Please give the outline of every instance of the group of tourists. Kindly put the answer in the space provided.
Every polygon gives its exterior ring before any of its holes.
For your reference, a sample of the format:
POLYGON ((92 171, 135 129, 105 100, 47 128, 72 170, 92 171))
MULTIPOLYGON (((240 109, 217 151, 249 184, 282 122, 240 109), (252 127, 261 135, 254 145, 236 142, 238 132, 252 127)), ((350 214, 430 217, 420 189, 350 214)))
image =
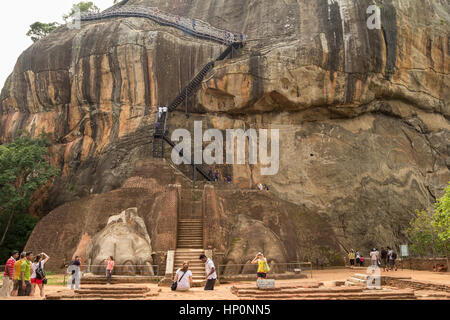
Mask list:
POLYGON ((374 266, 382 267, 384 271, 393 271, 393 270, 397 271, 396 261, 397 257, 397 253, 391 248, 388 246, 387 248, 381 247, 380 251, 376 250, 378 249, 374 247, 370 253, 371 261, 371 265, 374 266))
POLYGON ((260 191, 267 190, 265 191, 269 191, 269 187, 265 184, 259 183, 257 185, 257 189, 260 191))
MULTIPOLYGON (((383 267, 384 271, 397 270, 396 264, 397 254, 392 248, 388 247, 386 250, 383 246, 379 252, 377 248, 373 248, 369 254, 371 262, 371 266, 383 267)), ((350 263, 350 267, 352 268, 356 265, 363 267, 365 258, 357 251, 355 252, 352 248, 348 254, 348 258, 350 263)))
MULTIPOLYGON (((193 277, 192 273, 189 269, 189 261, 184 261, 181 267, 176 271, 173 282, 171 288, 174 291, 187 291, 192 287, 193 283, 193 277)), ((201 254, 199 258, 205 265, 206 284, 205 285, 204 290, 214 290, 215 283, 217 278, 217 272, 213 261, 204 254, 201 254)), ((264 256, 262 252, 258 252, 254 259, 250 262, 253 264, 258 264, 257 273, 257 280, 267 279, 267 275, 270 270, 267 260, 264 256)))
POLYGON ((355 265, 358 266, 362 267, 364 266, 365 258, 361 255, 359 251, 354 252, 356 251, 354 250, 352 248, 348 254, 349 262, 350 262, 350 266, 352 269, 355 265))
MULTIPOLYGON (((190 289, 193 283, 192 273, 189 269, 189 261, 184 261, 181 268, 176 271, 173 282, 170 288, 174 291, 186 291, 190 289)), ((208 291, 214 290, 215 283, 217 279, 217 274, 215 266, 212 260, 205 255, 206 254, 201 254, 199 258, 205 265, 206 283, 204 289, 208 291)))
MULTIPOLYGON (((212 167, 209 167, 208 172, 208 176, 215 182, 219 182, 221 178, 221 174, 218 169, 214 171, 212 167)), ((233 180, 232 176, 228 175, 227 177, 223 176, 223 181, 227 183, 231 183, 233 180)))
POLYGON ((3 285, 0 291, 0 296, 8 297, 11 296, 35 296, 36 286, 39 288, 40 296, 44 298, 44 285, 47 283, 46 274, 44 270, 44 266, 50 258, 47 254, 43 252, 35 256, 34 256, 33 252, 23 252, 19 255, 19 251, 13 251, 10 258, 6 262, 3 280, 3 285))

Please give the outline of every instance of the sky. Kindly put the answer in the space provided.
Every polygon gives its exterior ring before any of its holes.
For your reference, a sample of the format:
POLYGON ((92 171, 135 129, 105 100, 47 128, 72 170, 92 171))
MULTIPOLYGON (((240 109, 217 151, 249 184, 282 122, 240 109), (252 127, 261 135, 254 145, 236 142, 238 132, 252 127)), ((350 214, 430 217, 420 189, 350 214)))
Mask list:
MULTIPOLYGON (((18 58, 22 52, 32 45, 32 41, 26 34, 30 25, 37 21, 44 22, 55 22, 63 23, 62 16, 70 11, 73 4, 82 0, 12 0, 10 1, 0 1, 0 32, 2 44, 0 51, 0 91, 4 84, 7 78, 12 72, 18 58)), ((91 0, 102 10, 103 10, 113 5, 114 0, 91 0)))

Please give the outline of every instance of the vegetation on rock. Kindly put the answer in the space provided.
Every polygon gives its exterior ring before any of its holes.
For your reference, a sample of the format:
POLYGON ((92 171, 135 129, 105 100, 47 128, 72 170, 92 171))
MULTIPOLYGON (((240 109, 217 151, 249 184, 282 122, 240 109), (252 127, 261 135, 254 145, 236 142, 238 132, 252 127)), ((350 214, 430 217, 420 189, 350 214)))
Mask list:
POLYGON ((411 242, 411 249, 412 253, 421 256, 446 256, 448 258, 450 251, 450 182, 443 197, 437 200, 434 212, 430 213, 424 210, 416 212, 416 217, 410 222, 410 226, 408 232, 411 242))
POLYGON ((32 41, 35 42, 45 37, 54 30, 58 27, 58 23, 54 22, 50 23, 35 22, 30 26, 30 30, 28 31, 26 35, 30 37, 31 37, 32 41))
POLYGON ((31 200, 36 191, 45 185, 51 179, 58 174, 58 170, 49 163, 49 156, 48 147, 50 143, 47 137, 44 133, 36 138, 31 138, 27 133, 23 133, 9 144, 0 145, 0 231, 2 235, 0 241, 1 255, 12 249, 22 249, 30 233, 37 221, 33 218, 27 215, 31 200), (8 231, 12 234, 7 239, 8 231))
POLYGON ((98 7, 91 1, 81 1, 80 3, 74 4, 68 14, 64 15, 63 18, 66 22, 72 18, 75 14, 79 12, 82 13, 99 13, 100 11, 99 7, 98 7))

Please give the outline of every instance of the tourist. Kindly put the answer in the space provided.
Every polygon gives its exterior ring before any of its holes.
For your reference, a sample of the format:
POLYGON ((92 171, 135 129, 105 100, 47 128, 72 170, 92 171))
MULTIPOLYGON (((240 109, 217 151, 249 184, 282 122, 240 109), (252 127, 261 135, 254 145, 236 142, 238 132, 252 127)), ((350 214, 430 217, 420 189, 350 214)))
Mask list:
POLYGON ((356 255, 353 249, 352 248, 348 254, 349 261, 350 263, 350 267, 353 268, 354 268, 355 264, 356 255))
POLYGON ((70 281, 70 283, 68 281, 68 285, 70 284, 72 291, 73 290, 75 285, 75 289, 80 289, 80 280, 81 264, 80 257, 76 256, 74 260, 71 263, 68 269, 68 273, 71 274, 70 281))
POLYGON ((217 278, 217 275, 213 261, 209 258, 207 258, 205 254, 200 255, 200 259, 204 264, 205 262, 206 276, 206 283, 204 289, 205 290, 214 290, 214 286, 217 278))
POLYGON ((231 176, 227 176, 226 181, 227 183, 231 183, 232 181, 232 177, 231 176))
POLYGON ((31 281, 30 283, 31 277, 31 262, 33 259, 33 254, 32 252, 28 252, 27 251, 25 260, 21 263, 19 280, 20 284, 18 292, 18 296, 29 296, 31 292, 31 281))
POLYGON ((20 286, 20 279, 19 281, 21 266, 22 262, 26 259, 26 253, 24 252, 22 252, 20 256, 20 260, 16 261, 14 265, 14 282, 13 291, 11 292, 11 296, 17 296, 20 286))
POLYGON ((361 255, 360 258, 360 267, 363 267, 364 265, 365 258, 361 255))
POLYGON ((19 256, 19 252, 17 251, 13 251, 10 258, 7 261, 5 266, 5 270, 3 280, 2 292, 0 296, 9 297, 11 294, 13 290, 14 284, 14 268, 16 260, 19 256))
POLYGON ((269 191, 269 187, 265 184, 263 184, 263 186, 264 190, 269 191))
POLYGON ((268 265, 267 260, 261 252, 258 252, 254 259, 250 262, 253 264, 258 264, 257 275, 257 280, 263 279, 267 279, 267 274, 270 270, 269 266, 268 265))
POLYGON ((163 109, 164 108, 160 107, 158 109, 158 119, 162 119, 161 118, 163 112, 163 109))
POLYGON ((196 23, 195 19, 192 19, 192 27, 195 31, 196 23))
MULTIPOLYGON (((385 247, 382 247, 380 252, 381 260, 381 266, 383 267, 384 271, 387 271, 387 263, 388 251, 383 248, 385 247)), ((389 251, 389 247, 387 247, 388 249, 389 251)))
POLYGON ((355 259, 356 265, 360 265, 360 260, 361 256, 359 252, 360 251, 356 251, 355 255, 355 259))
POLYGON ((219 180, 219 172, 217 169, 214 176, 214 181, 218 182, 219 180))
POLYGON ((389 247, 388 248, 388 253, 387 251, 388 261, 388 270, 394 270, 394 267, 396 272, 397 270, 397 269, 395 265, 395 261, 397 257, 397 255, 394 250, 389 247))
POLYGON ((370 253, 371 261, 371 265, 374 266, 378 266, 379 264, 379 253, 377 249, 375 248, 374 247, 370 253))
POLYGON ((258 190, 261 191, 262 191, 264 187, 263 186, 261 183, 258 183, 257 186, 258 190))
POLYGON ((185 291, 189 290, 193 283, 192 277, 192 273, 189 269, 189 263, 188 261, 184 261, 182 265, 182 267, 177 270, 175 275, 174 282, 177 282, 176 291, 185 291))
POLYGON ((112 273, 114 268, 114 264, 115 264, 113 256, 109 256, 105 261, 107 263, 106 270, 107 281, 107 285, 110 285, 111 283, 112 277, 112 273))
POLYGON ((213 171, 212 167, 209 167, 208 173, 208 177, 212 179, 213 177, 213 171))
POLYGON ((166 106, 165 105, 162 109, 163 115, 164 113, 167 117, 168 110, 168 107, 166 106))
POLYGON ((31 296, 34 296, 36 285, 39 287, 41 297, 44 297, 44 288, 45 276, 44 267, 45 263, 49 260, 49 256, 44 253, 40 253, 42 254, 37 255, 35 259, 34 263, 32 263, 31 268, 32 273, 31 276, 31 296))

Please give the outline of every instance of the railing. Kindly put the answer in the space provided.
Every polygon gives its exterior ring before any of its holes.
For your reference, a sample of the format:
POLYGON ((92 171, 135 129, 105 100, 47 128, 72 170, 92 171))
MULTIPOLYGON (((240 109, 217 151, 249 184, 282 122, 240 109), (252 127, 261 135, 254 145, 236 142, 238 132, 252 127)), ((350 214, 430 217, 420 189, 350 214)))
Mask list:
MULTIPOLYGON (((132 276, 151 276, 158 275, 159 267, 158 265, 115 265, 113 271, 113 275, 132 276)), ((106 275, 106 264, 102 265, 82 265, 80 269, 82 273, 91 273, 95 275, 106 275)))
POLYGON ((200 38, 207 39, 228 45, 234 43, 243 42, 246 40, 246 36, 241 33, 234 33, 216 28, 212 26, 208 23, 198 19, 192 19, 164 12, 155 7, 135 6, 121 6, 117 8, 110 8, 110 9, 97 14, 83 14, 80 21, 91 21, 104 19, 114 17, 138 17, 147 18, 152 20, 159 24, 174 27, 200 38))
MULTIPOLYGON (((313 277, 312 272, 312 262, 295 262, 293 263, 274 263, 270 264, 270 270, 269 274, 288 274, 290 273, 295 274, 305 272, 305 271, 309 273, 311 278, 313 277)), ((219 276, 229 276, 251 274, 256 274, 258 264, 228 264, 226 265, 218 265, 217 271, 219 276)))

